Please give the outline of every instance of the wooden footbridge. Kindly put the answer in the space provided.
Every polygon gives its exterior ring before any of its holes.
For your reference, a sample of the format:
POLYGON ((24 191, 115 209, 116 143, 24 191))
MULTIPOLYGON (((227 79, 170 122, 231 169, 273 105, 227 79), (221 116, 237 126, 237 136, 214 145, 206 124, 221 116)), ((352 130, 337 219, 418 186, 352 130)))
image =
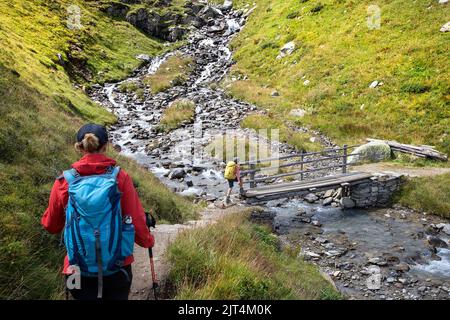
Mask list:
POLYGON ((288 197, 305 195, 312 192, 319 192, 333 189, 342 188, 344 197, 350 192, 351 186, 363 183, 370 181, 373 176, 372 174, 356 172, 348 172, 349 165, 348 160, 349 157, 359 155, 354 153, 349 154, 349 150, 356 148, 358 146, 350 146, 344 145, 343 147, 308 153, 299 153, 273 158, 245 162, 240 164, 241 167, 249 169, 241 171, 241 177, 245 184, 249 185, 244 191, 243 196, 250 202, 256 202, 288 197), (312 174, 321 171, 325 171, 324 177, 314 178, 312 174), (285 179, 280 183, 275 183, 281 179, 285 179), (276 173, 274 174, 265 174, 265 172, 276 173), (268 163, 273 163, 271 165, 267 166, 268 163), (275 161, 276 166, 273 165, 275 161))

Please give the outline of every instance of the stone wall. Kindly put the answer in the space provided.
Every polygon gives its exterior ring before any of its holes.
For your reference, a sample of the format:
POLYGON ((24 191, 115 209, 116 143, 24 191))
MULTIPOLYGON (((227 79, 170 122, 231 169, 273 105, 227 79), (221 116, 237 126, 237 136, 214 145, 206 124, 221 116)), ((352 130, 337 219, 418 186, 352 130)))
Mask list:
POLYGON ((376 207, 383 207, 389 205, 391 199, 394 192, 397 191, 403 182, 403 176, 396 176, 380 175, 373 177, 370 181, 356 185, 351 186, 350 196, 355 203, 358 208, 376 207))

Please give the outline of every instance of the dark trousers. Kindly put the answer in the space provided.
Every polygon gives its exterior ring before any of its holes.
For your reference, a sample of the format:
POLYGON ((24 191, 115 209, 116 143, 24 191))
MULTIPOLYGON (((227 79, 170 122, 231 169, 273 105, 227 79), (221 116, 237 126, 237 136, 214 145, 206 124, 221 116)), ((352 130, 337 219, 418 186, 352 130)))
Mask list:
MULTIPOLYGON (((129 296, 132 280, 132 272, 131 265, 124 267, 118 272, 112 275, 103 277, 103 296, 102 300, 128 300, 128 294, 129 296)), ((98 288, 98 282, 96 277, 85 277, 81 276, 81 289, 71 289, 69 291, 73 299, 78 300, 97 300, 98 288)))

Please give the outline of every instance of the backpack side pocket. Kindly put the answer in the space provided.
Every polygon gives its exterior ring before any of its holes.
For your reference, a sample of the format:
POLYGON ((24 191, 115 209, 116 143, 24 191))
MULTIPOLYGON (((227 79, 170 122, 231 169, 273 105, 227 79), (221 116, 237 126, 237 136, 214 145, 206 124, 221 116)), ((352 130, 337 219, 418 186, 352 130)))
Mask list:
POLYGON ((124 221, 122 227, 122 232, 121 253, 122 257, 126 258, 127 257, 133 254, 134 245, 135 239, 135 229, 133 224, 132 223, 131 217, 127 216, 125 218, 124 216, 124 221))

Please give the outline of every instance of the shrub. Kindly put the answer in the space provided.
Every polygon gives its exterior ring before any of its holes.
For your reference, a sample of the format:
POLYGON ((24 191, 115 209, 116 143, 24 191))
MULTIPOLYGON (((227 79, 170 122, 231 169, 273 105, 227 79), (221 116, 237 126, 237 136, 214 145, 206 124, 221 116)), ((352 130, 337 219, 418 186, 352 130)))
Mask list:
POLYGON ((316 13, 321 11, 324 7, 324 5, 319 3, 320 4, 315 5, 310 11, 313 13, 316 13))
POLYGON ((287 15, 287 19, 295 19, 295 18, 299 17, 300 13, 299 11, 295 11, 293 12, 292 12, 287 15))
POLYGON ((424 93, 430 90, 431 88, 430 86, 417 83, 406 83, 401 86, 401 91, 407 93, 412 93, 417 94, 424 93))

